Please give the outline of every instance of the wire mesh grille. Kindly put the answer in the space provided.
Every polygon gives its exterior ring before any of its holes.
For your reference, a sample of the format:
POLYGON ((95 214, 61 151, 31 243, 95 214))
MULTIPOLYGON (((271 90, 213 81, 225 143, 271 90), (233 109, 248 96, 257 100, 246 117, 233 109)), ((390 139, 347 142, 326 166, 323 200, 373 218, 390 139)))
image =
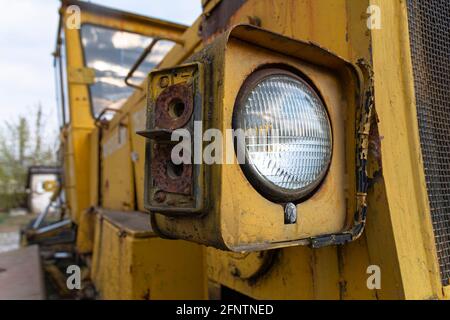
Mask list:
POLYGON ((415 87, 416 103, 422 152, 435 239, 440 268, 441 277, 443 285, 450 285, 450 99, 449 95, 450 85, 450 0, 407 0, 411 50, 415 87))

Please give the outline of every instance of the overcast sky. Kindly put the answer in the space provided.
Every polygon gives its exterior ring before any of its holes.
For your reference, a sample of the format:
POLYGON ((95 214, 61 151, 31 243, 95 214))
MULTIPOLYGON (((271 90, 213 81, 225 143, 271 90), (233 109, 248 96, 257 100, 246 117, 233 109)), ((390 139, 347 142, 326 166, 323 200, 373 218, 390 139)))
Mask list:
MULTIPOLYGON (((53 64, 51 53, 54 49, 60 1, 56 0, 0 0, 1 15, 0 22, 0 127, 5 120, 13 120, 20 114, 26 115, 34 105, 41 103, 48 120, 48 127, 57 128, 57 116, 53 64)), ((201 0, 94 0, 89 2, 168 20, 189 25, 201 14, 201 0)))

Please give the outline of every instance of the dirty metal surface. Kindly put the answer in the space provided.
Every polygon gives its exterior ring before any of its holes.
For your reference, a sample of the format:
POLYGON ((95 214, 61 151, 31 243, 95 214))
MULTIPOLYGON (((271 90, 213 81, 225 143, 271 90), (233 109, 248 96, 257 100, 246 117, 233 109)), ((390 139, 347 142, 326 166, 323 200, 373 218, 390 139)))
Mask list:
MULTIPOLYGON (((203 120, 203 98, 201 94, 203 86, 203 67, 200 63, 194 62, 167 69, 158 70, 150 73, 148 92, 149 96, 148 102, 146 130, 137 133, 147 138, 146 143, 145 168, 144 207, 151 211, 161 213, 180 214, 201 211, 203 207, 203 172, 202 167, 188 163, 173 163, 171 154, 173 149, 178 143, 172 140, 172 135, 175 129, 183 129, 178 133, 184 144, 193 136, 194 122, 203 120)), ((184 147, 178 151, 183 160, 187 157, 192 158, 191 154, 187 155, 181 154, 187 150, 184 147)))
POLYGON ((450 139, 450 101, 449 97, 450 87, 450 2, 446 0, 433 0, 427 1, 407 0, 411 52, 412 58, 417 112, 422 153, 430 207, 442 283, 446 285, 450 285, 450 139))
POLYGON ((184 84, 176 84, 165 89, 158 97, 156 101, 155 112, 155 123, 156 127, 166 129, 176 129, 184 126, 189 120, 193 111, 193 99, 191 86, 184 84), (176 106, 181 106, 178 109, 179 114, 178 115, 176 106))
POLYGON ((145 237, 153 235, 153 231, 150 223, 150 219, 148 214, 141 212, 134 211, 130 212, 117 211, 98 208, 96 209, 101 217, 107 220, 118 228, 122 231, 131 235, 135 237, 145 237))
POLYGON ((31 246, 12 251, 6 252, 0 254, 0 300, 40 300, 45 299, 45 290, 38 245, 31 246))
POLYGON ((209 13, 203 17, 203 21, 201 25, 201 35, 204 40, 217 33, 224 31, 228 25, 230 19, 236 12, 247 0, 225 0, 227 1, 222 1, 209 13))
POLYGON ((156 187, 166 192, 183 194, 187 195, 191 194, 192 186, 192 180, 193 168, 191 164, 183 164, 176 166, 171 161, 171 155, 172 145, 159 143, 154 145, 153 157, 151 167, 151 171, 156 187))

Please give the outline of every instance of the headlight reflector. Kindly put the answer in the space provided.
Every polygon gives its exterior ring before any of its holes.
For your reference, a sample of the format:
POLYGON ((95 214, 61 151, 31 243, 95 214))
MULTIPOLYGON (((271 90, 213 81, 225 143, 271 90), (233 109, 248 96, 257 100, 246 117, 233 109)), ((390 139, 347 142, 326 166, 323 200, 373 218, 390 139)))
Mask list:
POLYGON ((279 69, 265 69, 256 72, 249 77, 244 84, 238 97, 233 116, 233 123, 234 129, 243 129, 245 133, 244 146, 246 162, 243 166, 247 177, 256 189, 267 197, 276 201, 295 201, 306 195, 318 186, 325 175, 330 163, 332 151, 332 142, 331 127, 327 111, 321 99, 314 89, 305 81, 293 73, 279 69))

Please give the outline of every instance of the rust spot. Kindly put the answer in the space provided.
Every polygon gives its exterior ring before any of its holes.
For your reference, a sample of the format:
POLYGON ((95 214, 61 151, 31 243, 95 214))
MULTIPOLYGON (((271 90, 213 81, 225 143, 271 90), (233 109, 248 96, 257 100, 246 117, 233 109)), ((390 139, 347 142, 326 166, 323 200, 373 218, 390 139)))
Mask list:
POLYGON ((236 277, 240 277, 241 273, 239 269, 235 266, 234 265, 231 269, 231 272, 230 272, 232 276, 236 277))
POLYGON ((176 165, 171 162, 171 152, 172 146, 168 144, 157 144, 154 149, 152 162, 151 165, 151 171, 156 187, 161 190, 166 192, 183 194, 187 195, 191 194, 192 184, 192 173, 193 169, 191 164, 184 164, 176 165))
POLYGON ((381 138, 379 134, 378 127, 378 123, 379 121, 377 115, 375 114, 371 121, 371 125, 369 135, 369 150, 371 155, 374 158, 380 169, 382 168, 381 158, 381 138))
POLYGON ((156 101, 155 112, 155 123, 156 127, 166 129, 176 129, 184 126, 189 120, 193 111, 193 96, 192 89, 189 85, 183 84, 178 84, 166 88, 158 97, 156 101))
POLYGON ((159 191, 157 192, 156 192, 154 196, 154 200, 159 203, 161 203, 165 201, 166 199, 166 194, 164 192, 160 191, 159 191))
POLYGON ((159 83, 160 87, 162 88, 166 88, 169 84, 169 80, 168 76, 164 76, 160 78, 159 83))
POLYGON ((150 291, 148 288, 144 293, 142 297, 144 301, 145 300, 150 300, 150 291))
POLYGON ((382 138, 379 134, 378 127, 378 120, 376 112, 372 118, 370 130, 369 134, 368 151, 368 163, 367 168, 368 184, 368 188, 372 188, 374 184, 378 183, 382 178, 383 174, 382 169, 382 159, 381 142, 382 138))
POLYGON ((204 15, 200 31, 202 37, 205 42, 209 38, 215 34, 223 32, 226 29, 230 22, 230 20, 240 8, 247 0, 228 0, 226 1, 221 1, 208 15, 204 15))
POLYGON ((259 27, 261 27, 261 25, 262 23, 260 18, 256 16, 248 16, 249 24, 259 27))

